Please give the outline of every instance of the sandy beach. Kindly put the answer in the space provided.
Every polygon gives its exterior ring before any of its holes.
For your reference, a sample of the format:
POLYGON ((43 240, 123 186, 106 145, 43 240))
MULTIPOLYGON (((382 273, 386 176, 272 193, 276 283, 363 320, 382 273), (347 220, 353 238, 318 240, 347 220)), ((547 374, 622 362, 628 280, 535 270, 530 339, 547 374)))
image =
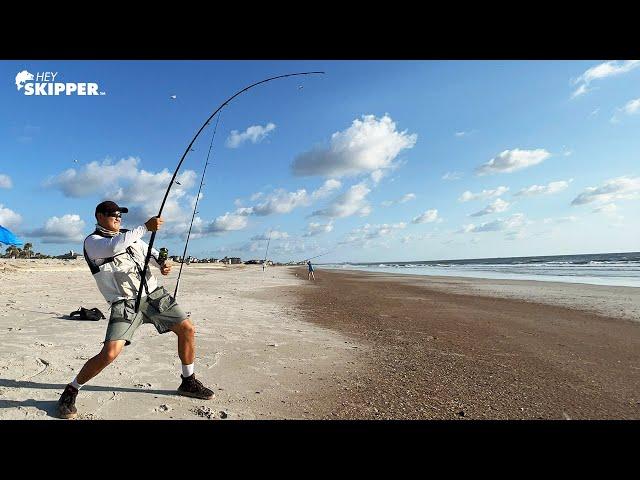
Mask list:
MULTIPOLYGON (((308 282, 304 268, 288 267, 233 266, 194 263, 184 269, 178 300, 196 324, 196 375, 217 394, 208 402, 176 395, 180 370, 175 334, 158 335, 151 325, 142 326, 117 360, 83 388, 76 400, 80 419, 578 419, 640 419, 640 293, 635 288, 445 277, 424 277, 316 269, 317 282, 308 282)), ((83 260, 0 260, 0 419, 53 419, 59 395, 87 359, 99 351, 107 323, 67 319, 79 306, 100 308, 108 317, 107 308, 83 260)), ((173 292, 177 268, 167 277, 157 278, 173 292)))
MULTIPOLYGON (((152 325, 143 325, 115 362, 84 386, 77 399, 78 419, 289 419, 322 418, 330 416, 332 391, 340 384, 334 380, 352 369, 356 341, 332 330, 304 322, 293 291, 303 282, 285 268, 268 270, 264 275, 260 266, 193 264, 183 270, 178 301, 191 316, 196 326, 196 376, 216 392, 213 400, 205 401, 174 395, 180 380, 180 362, 177 355, 177 338, 172 332, 159 336, 152 325)), ((108 320, 92 321, 71 320, 65 317, 80 306, 100 308, 108 318, 108 309, 83 260, 0 260, 0 419, 54 419, 58 397, 87 359, 100 351, 108 320)), ((178 268, 166 277, 156 276, 173 293, 178 268)))

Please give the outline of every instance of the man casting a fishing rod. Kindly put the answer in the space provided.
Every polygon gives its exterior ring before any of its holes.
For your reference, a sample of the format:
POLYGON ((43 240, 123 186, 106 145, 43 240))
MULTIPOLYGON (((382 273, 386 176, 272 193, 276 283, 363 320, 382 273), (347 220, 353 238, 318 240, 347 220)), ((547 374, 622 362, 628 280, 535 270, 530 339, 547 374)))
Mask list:
MULTIPOLYGON (((143 224, 131 230, 120 229, 122 215, 129 211, 108 200, 97 205, 95 212, 97 222, 95 231, 84 240, 84 256, 100 291, 110 305, 111 313, 102 350, 95 356, 88 360, 71 383, 67 385, 58 402, 58 415, 62 418, 73 418, 77 416, 76 397, 82 386, 115 360, 125 345, 131 344, 134 333, 141 324, 152 323, 160 334, 172 331, 178 336, 178 355, 182 363, 181 382, 177 390, 178 394, 207 400, 215 394, 194 377, 195 347, 194 326, 188 317, 163 286, 159 287, 153 274, 147 269, 143 279, 143 268, 149 247, 141 238, 148 232, 157 232, 164 222, 161 217, 153 217, 143 224), (135 308, 138 284, 142 284, 142 299, 137 314, 135 308)), ((151 262, 159 268, 162 275, 168 275, 172 267, 170 261, 160 258, 160 252, 151 248, 151 262)))

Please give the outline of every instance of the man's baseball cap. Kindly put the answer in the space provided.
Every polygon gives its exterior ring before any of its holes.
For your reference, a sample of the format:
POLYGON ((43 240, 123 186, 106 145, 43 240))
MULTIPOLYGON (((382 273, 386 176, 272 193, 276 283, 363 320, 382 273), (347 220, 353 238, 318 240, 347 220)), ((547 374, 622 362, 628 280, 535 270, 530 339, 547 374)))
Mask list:
POLYGON ((115 202, 111 201, 104 201, 96 206, 95 214, 100 213, 106 214, 118 211, 122 213, 128 213, 128 208, 118 206, 115 202))

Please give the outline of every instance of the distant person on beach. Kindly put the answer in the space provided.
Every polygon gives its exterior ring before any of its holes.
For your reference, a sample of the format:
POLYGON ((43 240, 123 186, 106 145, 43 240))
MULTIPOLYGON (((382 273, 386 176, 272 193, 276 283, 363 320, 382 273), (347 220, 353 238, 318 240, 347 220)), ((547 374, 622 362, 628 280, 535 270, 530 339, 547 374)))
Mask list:
POLYGON ((314 282, 315 281, 314 270, 310 260, 307 261, 308 269, 308 278, 310 281, 313 277, 314 282))
MULTIPOLYGON (((178 336, 178 353, 182 366, 182 382, 177 390, 177 394, 208 400, 215 394, 194 377, 195 350, 194 327, 189 318, 165 289, 157 286, 157 280, 149 270, 146 274, 139 312, 135 314, 135 302, 149 245, 140 239, 148 232, 158 231, 164 221, 159 217, 152 217, 144 224, 132 230, 120 229, 122 214, 129 210, 109 200, 98 204, 95 211, 97 223, 95 231, 84 240, 84 257, 103 296, 110 305, 111 313, 102 349, 98 354, 87 361, 72 382, 67 385, 58 402, 58 417, 63 418, 73 418, 77 416, 76 397, 82 386, 115 360, 125 345, 131 344, 134 332, 143 323, 152 323, 160 334, 172 331, 178 336)), ((168 275, 173 267, 169 261, 158 262, 159 251, 152 249, 152 262, 159 268, 162 275, 168 275)))

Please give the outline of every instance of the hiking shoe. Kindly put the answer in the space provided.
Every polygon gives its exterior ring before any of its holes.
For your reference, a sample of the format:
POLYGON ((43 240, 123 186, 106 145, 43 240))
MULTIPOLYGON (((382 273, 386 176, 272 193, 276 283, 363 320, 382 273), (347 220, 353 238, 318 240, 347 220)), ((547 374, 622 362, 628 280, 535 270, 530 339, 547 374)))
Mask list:
POLYGON ((75 406, 75 402, 78 391, 77 389, 70 385, 67 385, 60 398, 58 402, 58 414, 59 418, 68 419, 77 417, 77 410, 75 406))
POLYGON ((182 382, 178 388, 177 393, 181 395, 207 400, 212 398, 214 395, 213 391, 203 386, 201 382, 195 378, 195 374, 190 375, 192 376, 185 377, 181 374, 182 382))

